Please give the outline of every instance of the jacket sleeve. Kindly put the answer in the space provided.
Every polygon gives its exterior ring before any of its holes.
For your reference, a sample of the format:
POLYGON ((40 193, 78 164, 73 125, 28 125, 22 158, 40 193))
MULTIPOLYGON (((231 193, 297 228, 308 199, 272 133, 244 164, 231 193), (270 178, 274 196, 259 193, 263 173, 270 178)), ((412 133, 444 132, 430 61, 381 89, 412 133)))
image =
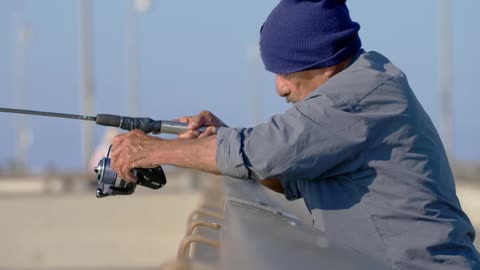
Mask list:
POLYGON ((217 135, 217 147, 216 160, 218 168, 223 174, 237 178, 256 179, 279 178, 284 185, 296 180, 309 180, 317 178, 340 163, 344 163, 359 155, 366 144, 367 130, 365 121, 358 115, 317 102, 313 99, 298 103, 283 114, 273 116, 269 121, 251 128, 219 128, 217 135))

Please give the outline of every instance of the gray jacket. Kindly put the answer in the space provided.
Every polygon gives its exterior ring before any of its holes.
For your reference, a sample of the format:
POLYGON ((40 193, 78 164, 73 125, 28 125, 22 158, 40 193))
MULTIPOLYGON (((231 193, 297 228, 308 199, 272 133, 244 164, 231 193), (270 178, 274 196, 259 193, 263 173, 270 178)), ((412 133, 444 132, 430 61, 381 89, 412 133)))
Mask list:
POLYGON ((219 128, 217 138, 217 165, 223 174, 242 179, 280 178, 288 200, 303 198, 314 219, 314 226, 325 233, 331 242, 383 261, 393 269, 480 269, 480 255, 473 245, 475 233, 470 221, 462 210, 456 194, 453 176, 441 141, 435 127, 410 88, 405 74, 379 53, 361 51, 352 64, 283 114, 273 116, 268 122, 251 128, 219 128))

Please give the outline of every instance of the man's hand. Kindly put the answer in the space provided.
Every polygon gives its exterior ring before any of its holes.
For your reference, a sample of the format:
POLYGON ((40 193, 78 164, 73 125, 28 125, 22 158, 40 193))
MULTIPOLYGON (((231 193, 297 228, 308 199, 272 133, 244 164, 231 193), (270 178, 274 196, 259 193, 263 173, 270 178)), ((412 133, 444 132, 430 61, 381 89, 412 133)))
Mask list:
POLYGON ((137 181, 131 170, 135 168, 152 168, 160 166, 154 163, 151 154, 157 143, 163 139, 146 135, 145 133, 139 130, 134 130, 124 134, 117 135, 113 140, 111 152, 111 167, 118 175, 122 179, 129 181, 137 181))
POLYGON ((188 124, 189 129, 190 130, 186 132, 179 135, 178 138, 183 139, 190 139, 207 137, 216 134, 217 127, 226 127, 226 125, 217 117, 209 111, 201 111, 198 115, 194 116, 187 116, 181 117, 175 121, 177 121, 188 124), (197 129, 203 126, 207 126, 206 130, 202 133, 197 129))
POLYGON ((215 159, 216 151, 216 143, 215 136, 217 127, 226 126, 224 123, 209 111, 202 111, 199 115, 182 117, 175 120, 189 124, 189 131, 179 135, 179 139, 199 139, 197 140, 168 140, 150 136, 139 130, 134 130, 124 134, 118 135, 113 139, 111 154, 111 167, 118 175, 122 179, 129 181, 137 181, 132 172, 133 168, 153 168, 163 165, 171 165, 196 169, 216 174, 220 174, 216 165, 215 159), (197 130, 202 126, 209 126, 202 134, 197 130))
POLYGON ((269 178, 271 179, 259 180, 256 182, 278 193, 284 194, 284 190, 280 180, 276 179, 273 179, 269 178))

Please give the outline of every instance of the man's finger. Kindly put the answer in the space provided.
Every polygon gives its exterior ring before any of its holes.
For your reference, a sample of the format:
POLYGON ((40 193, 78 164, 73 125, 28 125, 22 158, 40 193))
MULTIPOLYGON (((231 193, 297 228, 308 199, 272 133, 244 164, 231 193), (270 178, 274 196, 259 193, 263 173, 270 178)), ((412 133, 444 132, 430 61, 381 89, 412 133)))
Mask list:
POLYGON ((180 139, 193 139, 198 138, 199 134, 200 136, 200 131, 196 130, 189 130, 189 131, 179 134, 178 137, 180 139))
POLYGON ((136 178, 135 177, 131 171, 131 167, 130 169, 129 166, 125 165, 121 170, 122 175, 121 178, 121 179, 132 182, 136 182, 136 178))
POLYGON ((171 120, 171 121, 184 123, 188 124, 191 120, 192 116, 184 116, 174 119, 171 120))
POLYGON ((137 180, 133 173, 130 171, 128 174, 128 180, 136 183, 137 181, 137 180))
POLYGON ((198 138, 202 138, 207 137, 213 135, 215 135, 217 130, 216 127, 210 126, 212 127, 209 127, 202 133, 198 136, 198 138))
POLYGON ((117 144, 117 145, 121 143, 125 138, 125 132, 124 134, 120 134, 115 136, 112 141, 112 144, 115 144, 113 145, 117 144))
POLYGON ((114 148, 112 144, 112 146, 110 154, 110 161, 111 159, 110 167, 115 171, 117 171, 119 169, 118 165, 118 161, 117 157, 118 157, 117 151, 116 149, 118 148, 114 148))
POLYGON ((124 176, 121 168, 121 164, 119 164, 119 160, 113 157, 112 156, 111 163, 111 168, 118 174, 116 175, 122 179, 124 179, 124 176))
POLYGON ((203 125, 205 121, 205 120, 204 116, 200 115, 199 115, 192 117, 189 123, 188 122, 188 127, 191 129, 196 129, 203 125))
POLYGON ((213 121, 211 120, 215 118, 214 117, 213 114, 209 111, 203 110, 205 111, 201 111, 197 116, 192 117, 190 124, 189 122, 189 127, 193 129, 195 129, 200 127, 203 125, 208 125, 206 126, 213 125, 214 125, 213 121))

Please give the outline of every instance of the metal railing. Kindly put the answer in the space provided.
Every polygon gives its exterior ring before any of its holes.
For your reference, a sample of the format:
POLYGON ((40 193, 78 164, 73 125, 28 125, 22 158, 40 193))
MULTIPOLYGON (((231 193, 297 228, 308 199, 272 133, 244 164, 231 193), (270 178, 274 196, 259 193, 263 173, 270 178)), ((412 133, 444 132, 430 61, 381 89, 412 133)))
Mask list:
POLYGON ((347 250, 337 248, 330 245, 322 233, 314 229, 311 223, 311 218, 301 201, 293 202, 287 202, 282 195, 275 194, 257 183, 236 179, 227 178, 221 183, 217 183, 205 192, 201 203, 198 208, 194 209, 187 220, 187 234, 180 244, 176 261, 168 265, 164 269, 292 269, 384 269, 383 267, 347 250))

